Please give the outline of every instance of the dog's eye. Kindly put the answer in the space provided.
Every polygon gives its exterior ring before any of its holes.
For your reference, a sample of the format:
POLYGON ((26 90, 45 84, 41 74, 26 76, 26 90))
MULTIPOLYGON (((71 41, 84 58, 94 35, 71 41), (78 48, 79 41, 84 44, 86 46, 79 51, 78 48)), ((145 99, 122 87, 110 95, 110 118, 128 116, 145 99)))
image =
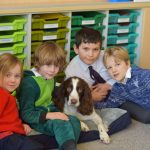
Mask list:
POLYGON ((67 87, 67 91, 70 92, 71 92, 72 88, 71 90, 71 87, 67 87))
POLYGON ((77 90, 79 93, 82 93, 83 89, 80 87, 78 87, 77 90))

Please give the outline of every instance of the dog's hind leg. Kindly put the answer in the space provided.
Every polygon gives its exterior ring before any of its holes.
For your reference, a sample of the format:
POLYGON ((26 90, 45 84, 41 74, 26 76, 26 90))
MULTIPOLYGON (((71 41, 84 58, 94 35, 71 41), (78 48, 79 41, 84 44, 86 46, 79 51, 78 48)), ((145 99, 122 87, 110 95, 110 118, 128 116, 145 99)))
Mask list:
POLYGON ((81 126, 81 130, 84 131, 89 131, 89 126, 88 128, 87 124, 83 123, 85 122, 80 121, 81 126))

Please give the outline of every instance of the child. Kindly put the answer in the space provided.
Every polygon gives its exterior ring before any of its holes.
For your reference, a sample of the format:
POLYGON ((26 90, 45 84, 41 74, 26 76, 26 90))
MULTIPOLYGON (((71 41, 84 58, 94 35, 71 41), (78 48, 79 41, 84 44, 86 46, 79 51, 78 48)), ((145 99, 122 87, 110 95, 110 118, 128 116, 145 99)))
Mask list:
POLYGON ((103 51, 100 51, 100 50, 102 46, 102 37, 100 33, 100 32, 91 28, 84 28, 77 32, 75 39, 74 50, 77 55, 78 56, 74 57, 67 67, 65 71, 66 77, 67 78, 71 76, 77 76, 83 79, 88 83, 92 90, 92 96, 94 101, 96 102, 104 99, 108 93, 108 92, 111 88, 112 84, 113 86, 114 81, 107 72, 107 71, 103 64, 103 51), (95 81, 90 77, 89 68, 87 67, 92 66, 103 78, 103 79, 107 82, 103 84, 101 83, 94 85, 95 81))
POLYGON ((14 97, 10 94, 19 86, 22 75, 22 65, 20 61, 16 57, 11 54, 9 54, 5 53, 5 54, 0 55, 0 149, 5 150, 26 150, 24 149, 31 150, 38 150, 43 149, 41 145, 30 140, 25 135, 29 133, 31 128, 27 125, 22 123, 21 118, 20 120, 19 115, 16 103, 15 97, 14 97))
MULTIPOLYGON (((74 50, 77 55, 71 61, 68 65, 65 71, 66 77, 67 78, 73 76, 77 76, 83 79, 88 83, 91 88, 92 96, 96 108, 99 109, 98 105, 97 104, 101 101, 105 99, 115 81, 111 78, 107 71, 103 63, 103 51, 100 50, 102 46, 102 37, 99 31, 95 30, 91 28, 83 28, 77 32, 75 39, 74 50), (89 66, 92 66, 102 77, 106 82, 104 83, 96 83, 94 82, 96 81, 91 78, 90 73, 89 66)), ((125 114, 127 115, 121 115, 119 119, 121 120, 116 120, 110 125, 109 130, 111 134, 116 132, 124 128, 130 124, 131 120, 128 113, 125 114), (125 124, 122 123, 124 122, 125 124)), ((113 111, 119 111, 120 115, 122 110, 118 109, 114 109, 113 111)))
POLYGON ((121 47, 111 47, 106 49, 104 56, 104 63, 110 74, 110 75, 118 82, 114 84, 112 88, 111 93, 107 101, 99 103, 99 107, 118 107, 125 103, 125 106, 122 107, 124 107, 129 111, 134 118, 142 122, 149 123, 150 123, 150 70, 143 69, 136 66, 131 67, 130 63, 130 59, 127 50, 121 47), (128 104, 124 102, 129 101, 128 104))
POLYGON ((57 111, 52 102, 53 98, 53 93, 55 86, 54 78, 59 71, 63 70, 66 63, 65 52, 57 45, 53 42, 45 42, 39 46, 35 52, 35 67, 30 70, 25 72, 26 73, 25 77, 22 82, 19 92, 19 100, 22 119, 27 123, 34 129, 44 134, 48 135, 55 136, 57 142, 59 146, 59 149, 68 150, 76 150, 76 144, 78 140, 80 133, 80 123, 77 118, 72 116, 68 116, 63 113, 57 111))

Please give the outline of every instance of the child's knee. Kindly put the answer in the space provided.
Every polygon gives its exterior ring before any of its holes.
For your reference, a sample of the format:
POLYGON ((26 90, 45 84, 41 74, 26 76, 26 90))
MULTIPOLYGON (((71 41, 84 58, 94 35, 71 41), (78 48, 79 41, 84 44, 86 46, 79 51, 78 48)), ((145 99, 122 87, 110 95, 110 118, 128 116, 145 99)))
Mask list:
POLYGON ((69 119, 71 122, 75 122, 80 123, 80 120, 75 116, 71 116, 70 114, 69 119))

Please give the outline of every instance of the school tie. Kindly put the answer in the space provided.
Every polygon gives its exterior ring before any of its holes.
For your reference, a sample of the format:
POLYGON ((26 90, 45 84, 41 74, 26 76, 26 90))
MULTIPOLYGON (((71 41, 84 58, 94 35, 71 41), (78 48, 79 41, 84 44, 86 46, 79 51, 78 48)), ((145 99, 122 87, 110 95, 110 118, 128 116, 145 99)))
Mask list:
MULTIPOLYGON (((95 85, 99 83, 106 83, 106 82, 100 75, 96 70, 94 70, 92 66, 87 67, 89 68, 90 76, 94 81, 94 84, 92 85, 95 85)), ((109 90, 107 95, 106 96, 103 100, 105 101, 109 96, 110 94, 110 90, 109 90)))
POLYGON ((90 76, 94 81, 94 84, 92 85, 96 85, 98 83, 105 83, 106 82, 100 75, 96 70, 94 70, 92 66, 87 67, 89 68, 90 76))

